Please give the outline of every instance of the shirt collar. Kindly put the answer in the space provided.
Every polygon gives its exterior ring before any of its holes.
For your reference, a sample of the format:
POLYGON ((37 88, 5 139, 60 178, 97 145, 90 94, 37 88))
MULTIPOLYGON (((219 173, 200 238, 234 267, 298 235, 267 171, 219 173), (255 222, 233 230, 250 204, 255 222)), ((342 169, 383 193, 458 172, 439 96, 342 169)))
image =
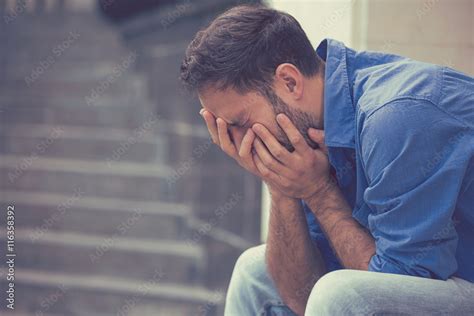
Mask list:
POLYGON ((317 54, 326 62, 325 71, 324 106, 324 120, 325 142, 327 146, 355 148, 355 112, 350 91, 350 87, 348 78, 347 59, 346 61, 347 50, 343 43, 330 39, 324 39, 316 49, 317 54))

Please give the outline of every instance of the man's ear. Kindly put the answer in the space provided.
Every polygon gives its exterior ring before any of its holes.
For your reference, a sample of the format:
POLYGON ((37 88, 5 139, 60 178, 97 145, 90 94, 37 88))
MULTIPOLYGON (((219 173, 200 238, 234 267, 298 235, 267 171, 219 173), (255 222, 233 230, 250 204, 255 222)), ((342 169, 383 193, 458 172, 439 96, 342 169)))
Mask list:
POLYGON ((304 77, 302 73, 292 64, 288 63, 283 63, 278 66, 275 71, 275 78, 274 83, 276 92, 282 95, 286 95, 291 98, 296 100, 301 98, 303 94, 303 81, 304 77))

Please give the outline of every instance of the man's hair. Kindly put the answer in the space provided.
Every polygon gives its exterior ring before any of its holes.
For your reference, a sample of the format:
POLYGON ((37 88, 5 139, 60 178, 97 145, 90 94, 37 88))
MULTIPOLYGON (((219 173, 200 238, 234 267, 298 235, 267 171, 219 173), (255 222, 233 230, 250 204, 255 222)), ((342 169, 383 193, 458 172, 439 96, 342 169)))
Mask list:
POLYGON ((289 14, 260 5, 242 5, 230 9, 219 16, 206 28, 198 32, 186 50, 186 54, 181 66, 181 73, 180 77, 184 85, 191 91, 205 89, 209 87, 220 89, 232 88, 241 93, 252 91, 259 91, 267 95, 272 84, 276 68, 283 63, 290 63, 297 67, 302 74, 308 77, 316 75, 320 70, 322 62, 318 57, 308 38, 297 20, 289 14))

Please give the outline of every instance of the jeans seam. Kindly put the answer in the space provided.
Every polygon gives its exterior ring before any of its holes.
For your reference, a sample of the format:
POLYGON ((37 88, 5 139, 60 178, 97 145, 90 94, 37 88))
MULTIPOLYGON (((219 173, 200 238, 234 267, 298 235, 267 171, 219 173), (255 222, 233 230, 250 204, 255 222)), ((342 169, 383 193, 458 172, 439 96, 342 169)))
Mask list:
POLYGON ((287 307, 282 301, 274 300, 268 300, 264 302, 262 307, 261 308, 258 313, 258 315, 262 316, 266 316, 265 313, 266 312, 268 307, 275 306, 283 307, 287 307))

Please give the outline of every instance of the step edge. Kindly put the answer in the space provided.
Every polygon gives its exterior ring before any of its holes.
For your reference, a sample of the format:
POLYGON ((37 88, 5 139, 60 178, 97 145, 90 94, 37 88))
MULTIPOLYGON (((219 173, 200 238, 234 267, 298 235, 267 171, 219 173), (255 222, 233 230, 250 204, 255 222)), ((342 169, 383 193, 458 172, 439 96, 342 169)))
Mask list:
MULTIPOLYGON (((35 139, 47 137, 51 137, 52 131, 55 129, 62 131, 60 139, 74 139, 87 140, 110 141, 115 141, 119 142, 126 141, 129 136, 134 136, 134 131, 130 129, 109 127, 91 127, 76 125, 35 124, 29 123, 22 123, 18 124, 8 123, 0 125, 0 135, 13 138, 28 138, 35 139)), ((141 138, 135 143, 156 144, 156 134, 155 136, 151 131, 140 137, 141 138)))
MULTIPOLYGON (((134 252, 152 254, 172 255, 179 257, 187 257, 199 260, 204 258, 204 254, 205 250, 202 246, 184 241, 143 238, 125 237, 114 237, 120 234, 108 235, 87 234, 72 232, 66 232, 46 231, 38 239, 32 240, 28 237, 33 235, 36 230, 26 228, 17 228, 15 231, 15 243, 27 243, 37 245, 52 245, 64 247, 72 247, 97 249, 98 246, 106 246, 108 251, 114 250, 119 251, 134 252)), ((6 240, 6 230, 0 227, 0 240, 6 240)))
MULTIPOLYGON (((90 210, 98 210, 106 212, 113 212, 117 211, 124 212, 129 212, 134 209, 139 209, 143 214, 158 215, 164 215, 189 218, 192 214, 192 209, 188 204, 156 201, 149 201, 113 198, 101 197, 80 197, 74 201, 74 207, 83 208, 90 210), (105 203, 110 205, 103 206, 105 203)), ((5 202, 9 202, 14 201, 19 204, 33 205, 52 206, 56 208, 62 205, 67 201, 74 197, 74 195, 70 195, 46 192, 42 192, 36 191, 32 192, 21 190, 22 191, 10 190, 0 190, 0 201, 5 202)))
MULTIPOLYGON (((175 170, 163 163, 140 163, 129 161, 116 161, 112 159, 109 161, 101 161, 81 159, 42 157, 36 155, 34 158, 34 163, 29 164, 28 170, 64 172, 87 174, 116 175, 117 176, 134 176, 150 178, 169 178, 175 174, 175 170)), ((22 174, 21 167, 21 162, 26 162, 32 159, 31 155, 10 155, 0 154, 0 168, 7 169, 18 169, 22 174)))
MULTIPOLYGON (((159 282, 161 270, 157 272, 158 276, 158 282, 153 278, 146 280, 139 280, 127 278, 123 278, 102 276, 93 276, 81 274, 65 274, 40 270, 25 269, 17 268, 15 272, 15 279, 18 283, 57 287, 73 288, 81 290, 102 291, 110 293, 115 293, 136 295, 142 293, 146 297, 153 297, 174 300, 185 300, 191 302, 214 303, 218 305, 222 304, 224 294, 219 291, 213 291, 202 286, 192 286, 166 282, 159 282), (150 289, 144 293, 138 289, 151 280, 156 282, 147 288, 150 289)), ((0 275, 6 273, 6 269, 0 267, 0 275)), ((3 277, 0 283, 6 282, 3 277)))

